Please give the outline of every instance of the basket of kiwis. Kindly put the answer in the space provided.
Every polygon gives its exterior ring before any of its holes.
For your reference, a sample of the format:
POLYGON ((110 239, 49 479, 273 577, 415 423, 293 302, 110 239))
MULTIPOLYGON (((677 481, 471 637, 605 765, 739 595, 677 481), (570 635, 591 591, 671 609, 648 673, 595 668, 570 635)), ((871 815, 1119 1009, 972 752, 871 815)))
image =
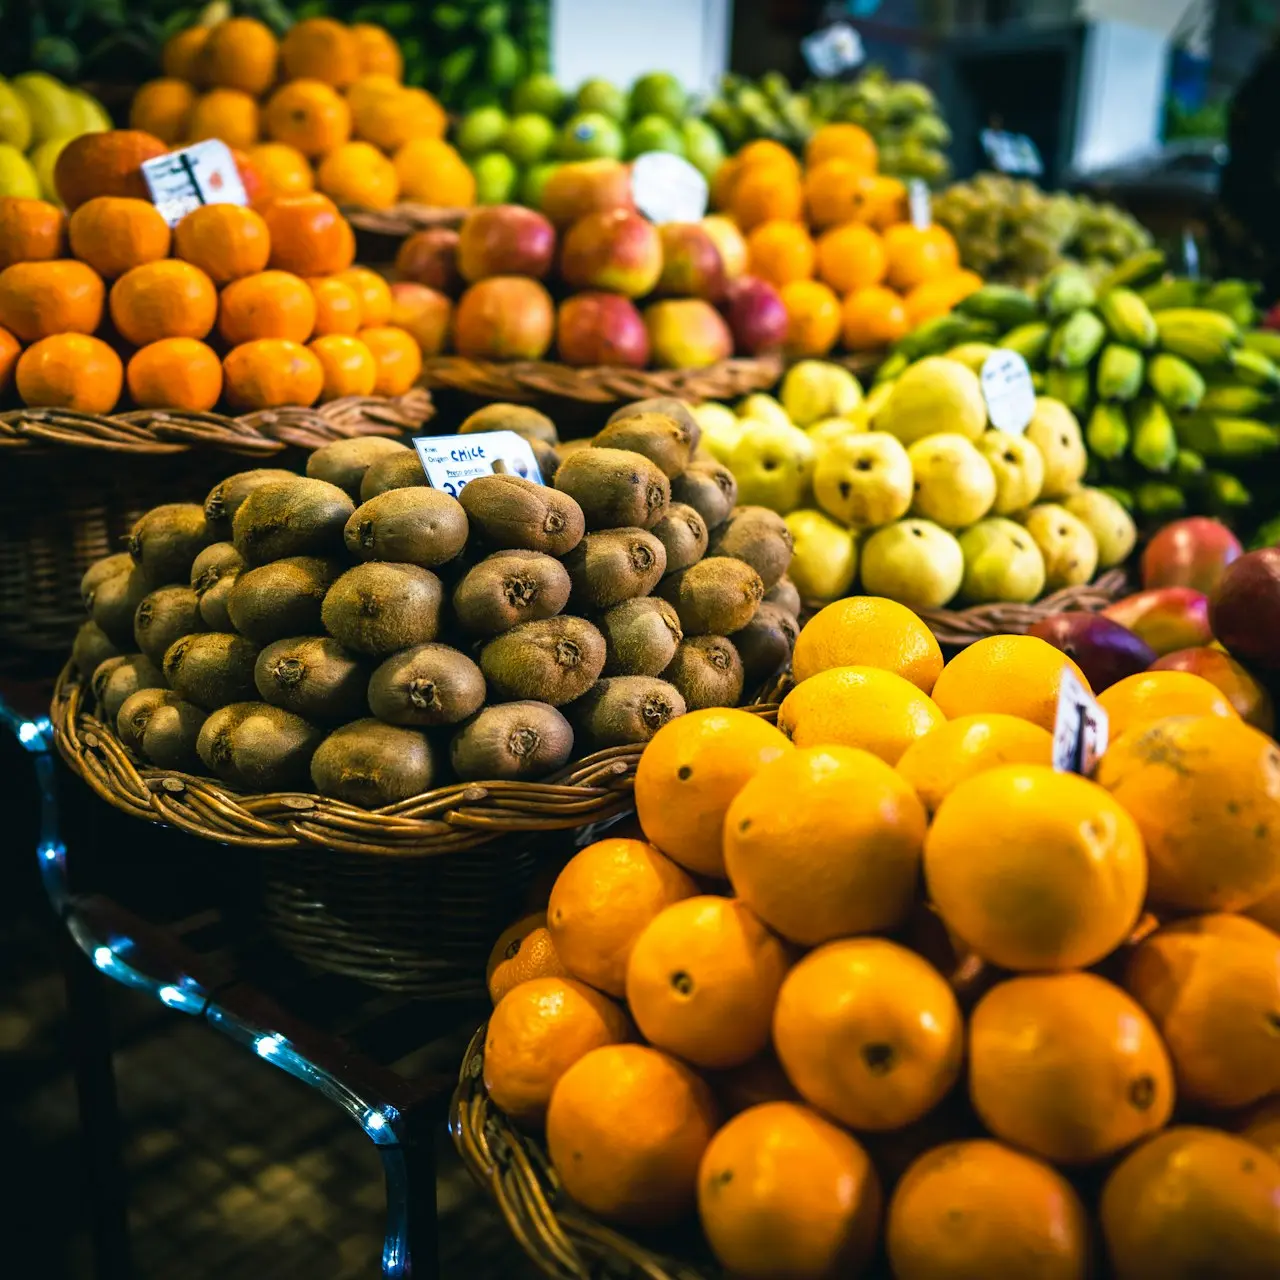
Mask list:
POLYGON ((415 451, 376 436, 335 442, 311 454, 303 477, 262 468, 225 477, 200 504, 162 504, 136 521, 125 552, 96 562, 84 576, 85 621, 58 686, 52 713, 61 754, 97 793, 124 810, 215 840, 263 852, 266 921, 281 944, 312 965, 420 996, 475 995, 491 940, 522 902, 540 844, 629 810, 633 773, 644 745, 668 720, 689 710, 748 703, 789 664, 800 600, 787 577, 792 541, 780 517, 762 508, 737 507, 733 475, 698 449, 698 426, 682 401, 651 400, 622 407, 593 439, 561 445, 552 421, 530 406, 491 404, 464 421, 460 432, 514 430, 530 443, 544 483, 497 472, 471 480, 456 498, 430 486, 415 451))

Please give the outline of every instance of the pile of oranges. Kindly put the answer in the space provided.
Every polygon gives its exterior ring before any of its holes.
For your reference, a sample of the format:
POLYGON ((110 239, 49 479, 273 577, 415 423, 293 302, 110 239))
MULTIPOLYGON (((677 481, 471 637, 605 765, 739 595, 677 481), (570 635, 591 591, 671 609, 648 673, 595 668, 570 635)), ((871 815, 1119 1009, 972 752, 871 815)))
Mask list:
POLYGON ((734 220, 748 241, 750 274, 764 279, 779 289, 791 322, 787 349, 802 357, 823 357, 838 346, 854 352, 887 348, 915 326, 947 311, 983 283, 979 275, 961 268, 953 236, 939 224, 917 229, 907 218, 907 190, 901 181, 877 173, 877 146, 869 133, 856 124, 837 123, 820 126, 807 144, 803 165, 783 145, 766 139, 749 143, 721 168, 713 185, 713 203, 734 220))
POLYGON ((860 1276, 876 1257, 895 1279, 1096 1275, 1096 1233, 1115 1279, 1280 1275, 1280 786, 1280 745, 1242 720, 1212 686, 1170 718, 1148 672, 1103 692, 1117 734, 1091 779, 1051 768, 1054 712, 1064 672, 1088 684, 1069 656, 1031 636, 992 636, 946 662, 929 630, 902 604, 866 597, 831 604, 807 624, 794 649, 795 684, 772 725, 740 709, 699 711, 670 722, 647 744, 634 784, 641 838, 605 838, 571 857, 552 886, 546 912, 502 938, 492 960, 484 1075, 492 1100, 520 1125, 542 1130, 563 1190, 592 1214, 629 1228, 672 1224, 694 1214, 725 1272, 749 1280, 860 1276))
POLYGON ((86 135, 64 147, 54 175, 70 216, 49 203, 27 198, 0 198, 0 398, 14 386, 24 405, 109 414, 126 400, 137 407, 205 412, 222 403, 238 411, 312 404, 354 395, 399 396, 410 390, 420 374, 423 349, 439 350, 448 324, 448 300, 417 285, 390 285, 371 270, 354 266, 354 232, 329 197, 313 192, 266 199, 255 207, 209 204, 190 212, 173 230, 146 196, 138 157, 162 145, 132 130, 86 135))
POLYGON ((171 37, 162 53, 163 77, 142 85, 131 104, 130 124, 173 147, 215 137, 225 142, 271 194, 300 194, 317 188, 340 205, 384 209, 402 200, 447 207, 470 206, 475 200, 475 182, 463 159, 445 141, 446 112, 427 91, 402 84, 403 60, 397 44, 385 29, 371 24, 345 25, 331 18, 309 18, 294 24, 280 41, 262 21, 236 16, 211 26, 193 26, 171 37))

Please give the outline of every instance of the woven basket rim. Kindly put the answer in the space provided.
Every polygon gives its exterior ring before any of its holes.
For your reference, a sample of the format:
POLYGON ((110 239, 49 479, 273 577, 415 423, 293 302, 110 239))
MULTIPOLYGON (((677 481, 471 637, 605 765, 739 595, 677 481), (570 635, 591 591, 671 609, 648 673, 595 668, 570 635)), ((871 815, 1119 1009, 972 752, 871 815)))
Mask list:
POLYGON ((458 227, 470 210, 464 207, 449 207, 433 206, 411 201, 402 201, 384 209, 376 209, 360 206, 343 206, 341 211, 349 223, 357 230, 380 235, 404 237, 417 231, 441 227, 449 229, 458 227))

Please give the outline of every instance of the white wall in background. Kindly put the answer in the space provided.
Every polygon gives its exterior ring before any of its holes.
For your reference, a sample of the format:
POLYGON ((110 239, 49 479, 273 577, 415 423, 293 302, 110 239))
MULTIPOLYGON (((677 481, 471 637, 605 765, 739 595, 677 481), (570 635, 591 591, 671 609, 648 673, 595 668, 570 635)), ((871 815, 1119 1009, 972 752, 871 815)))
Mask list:
POLYGON ((1157 146, 1170 45, 1166 33, 1125 23, 1101 21, 1090 24, 1084 46, 1073 169, 1079 172, 1115 164, 1152 150, 1157 146))
POLYGON ((625 87, 645 71, 669 70, 691 91, 711 90, 727 66, 732 0, 554 0, 552 11, 552 58, 556 78, 570 88, 588 78, 601 77, 625 87))

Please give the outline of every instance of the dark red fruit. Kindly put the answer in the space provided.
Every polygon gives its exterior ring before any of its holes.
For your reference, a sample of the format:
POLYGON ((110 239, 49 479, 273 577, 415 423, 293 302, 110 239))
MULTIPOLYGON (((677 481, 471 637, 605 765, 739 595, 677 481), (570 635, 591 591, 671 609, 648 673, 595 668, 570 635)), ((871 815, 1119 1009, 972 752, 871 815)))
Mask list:
POLYGON ((1243 548, 1233 533, 1218 521, 1203 517, 1192 517, 1172 522, 1160 529, 1147 545, 1141 558, 1142 580, 1145 589, 1172 586, 1188 587, 1206 594, 1213 591, 1227 566, 1243 554, 1243 548))
POLYGON ((1072 658, 1084 673, 1095 695, 1124 678, 1146 670, 1156 659, 1156 653, 1146 642, 1125 627, 1100 615, 1081 612, 1051 614, 1034 625, 1028 633, 1048 642, 1072 658))
POLYGON ((1210 600, 1210 622, 1215 637, 1241 662, 1268 671, 1280 671, 1280 545, 1248 552, 1228 566, 1210 600))

